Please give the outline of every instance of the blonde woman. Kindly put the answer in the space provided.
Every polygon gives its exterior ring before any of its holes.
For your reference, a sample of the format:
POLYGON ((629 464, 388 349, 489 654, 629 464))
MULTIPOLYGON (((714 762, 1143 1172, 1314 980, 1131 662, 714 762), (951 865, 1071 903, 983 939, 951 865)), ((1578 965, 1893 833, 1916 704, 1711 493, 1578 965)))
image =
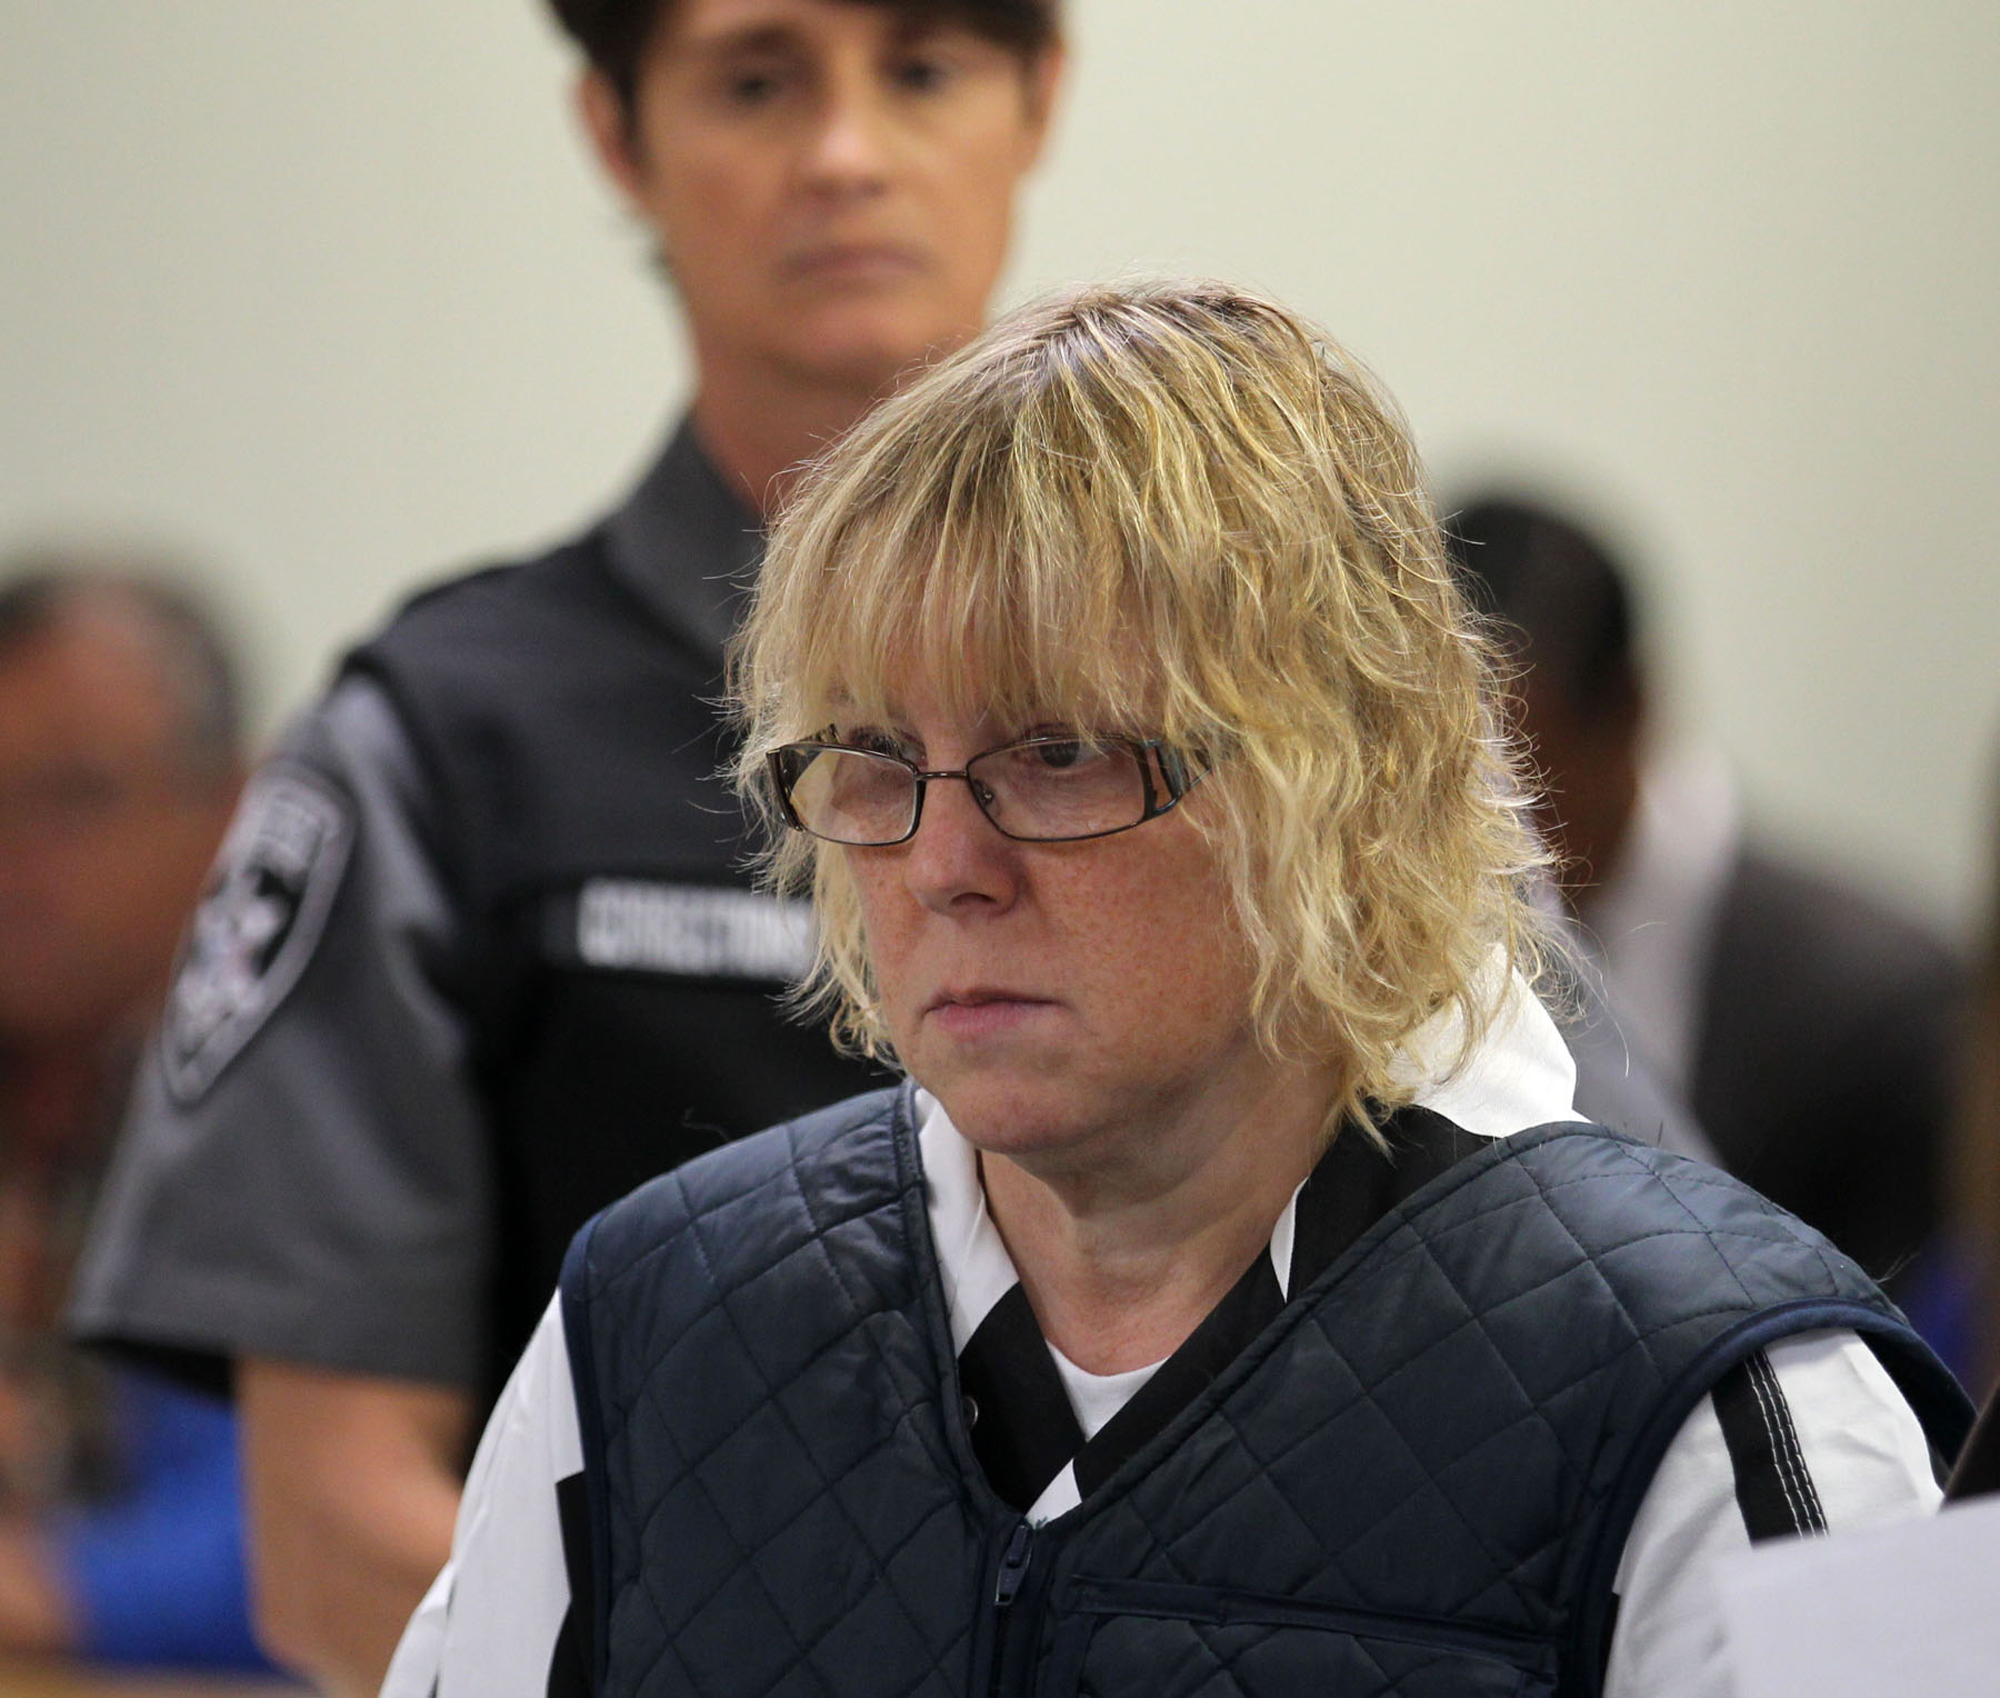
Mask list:
POLYGON ((706 1157, 632 1196, 587 1228, 476 1463, 456 1554, 398 1653, 391 1693, 741 1693, 1700 1694, 1720 1689, 1705 1559, 1755 1537, 1934 1503, 1929 1446, 1954 1447, 1968 1414, 1955 1385, 1864 1277, 1807 1229, 1719 1173, 1576 1121, 1569 1056, 1530 988, 1538 935, 1520 885, 1538 859, 1508 756, 1490 732, 1485 650, 1453 588, 1414 452, 1390 405, 1327 339, 1273 303, 1214 284, 1090 290, 1016 316, 869 419, 826 460, 778 529, 737 665, 745 733, 740 778, 777 827, 767 874, 817 905, 819 964, 800 1000, 909 1081, 706 1157))

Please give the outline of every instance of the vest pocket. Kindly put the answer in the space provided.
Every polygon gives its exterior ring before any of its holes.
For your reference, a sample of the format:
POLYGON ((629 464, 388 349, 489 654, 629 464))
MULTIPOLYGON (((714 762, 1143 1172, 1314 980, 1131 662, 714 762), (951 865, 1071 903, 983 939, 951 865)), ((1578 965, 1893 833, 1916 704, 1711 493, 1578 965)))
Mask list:
POLYGON ((1078 1580, 1066 1587, 1055 1608, 1057 1626, 1039 1698, 1286 1698, 1306 1694, 1356 1698, 1545 1698, 1554 1691, 1556 1659, 1548 1641, 1445 1621, 1354 1610, 1288 1599, 1153 1582, 1078 1580))

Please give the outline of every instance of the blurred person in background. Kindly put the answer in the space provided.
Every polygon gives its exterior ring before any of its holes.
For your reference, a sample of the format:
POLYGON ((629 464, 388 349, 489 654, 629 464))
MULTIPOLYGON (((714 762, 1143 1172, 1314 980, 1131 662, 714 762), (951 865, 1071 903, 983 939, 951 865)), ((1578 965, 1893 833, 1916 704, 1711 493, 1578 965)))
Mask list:
POLYGON ((1978 1439, 1962 1465, 1972 1490, 2000 1491, 2000 784, 1996 784, 1988 910, 1985 932, 1968 1006, 1950 1212, 1951 1238, 1936 1287, 1937 1310, 1947 1324, 1940 1327, 1963 1380, 1989 1401, 1978 1439))
POLYGON ((1969 1028, 1961 1119, 1963 1160, 1970 1163, 1970 1174, 1961 1167, 1956 1195, 1963 1212, 1972 1266, 1977 1283, 1970 1325, 1973 1337, 1965 1352, 1974 1386, 1986 1391, 2000 1384, 2000 832, 1995 833, 1989 917, 1969 1028))
POLYGON ((1520 672, 1515 694, 1519 727, 1547 789, 1541 822, 1559 858, 1563 896, 1601 970, 1604 998, 1630 1051, 1685 1098, 1728 1169, 1829 1236, 1924 1321, 1942 1202, 1961 976, 1947 948, 1866 892, 1806 867, 1747 828, 1736 789, 1718 755, 1655 738, 1638 618, 1627 572, 1604 542, 1568 516, 1527 499, 1501 493, 1468 504, 1447 525, 1476 601, 1503 622, 1520 672))
POLYGON ((553 1288, 565 1244, 587 1215, 637 1182, 734 1136, 862 1087, 874 1074, 783 1017, 778 998, 811 956, 804 912, 750 888, 744 816, 722 780, 721 649, 761 555, 761 525, 789 475, 925 361, 977 331, 1006 255, 1017 188, 1040 152, 1062 63, 1056 0, 552 0, 585 57, 580 108, 601 165, 653 237, 683 312, 698 372, 690 411, 628 500, 584 536, 540 560, 463 577, 417 600, 348 662, 253 785, 198 918, 80 1281, 79 1330, 220 1385, 232 1372, 241 1409, 261 1631, 277 1655, 339 1693, 374 1691, 403 1622, 446 1555, 472 1434, 553 1288))
POLYGON ((178 935, 233 809, 241 778, 238 690, 231 659, 213 624, 160 562, 46 549, 0 564, 0 1646, 150 1662, 252 1662, 232 1418, 224 1404, 91 1358, 63 1337, 58 1322, 87 1217, 147 1025, 157 1010, 178 935))

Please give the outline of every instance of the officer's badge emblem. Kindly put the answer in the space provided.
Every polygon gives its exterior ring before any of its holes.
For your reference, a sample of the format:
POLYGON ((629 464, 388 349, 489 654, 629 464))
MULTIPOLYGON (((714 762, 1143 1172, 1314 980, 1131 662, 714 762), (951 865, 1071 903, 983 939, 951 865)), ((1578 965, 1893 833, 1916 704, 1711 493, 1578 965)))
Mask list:
POLYGON ((250 783, 191 924, 164 1017, 160 1041, 167 1086, 184 1106, 203 1094, 292 988, 314 951, 345 866, 353 835, 350 803, 327 785, 295 769, 269 768, 250 783))

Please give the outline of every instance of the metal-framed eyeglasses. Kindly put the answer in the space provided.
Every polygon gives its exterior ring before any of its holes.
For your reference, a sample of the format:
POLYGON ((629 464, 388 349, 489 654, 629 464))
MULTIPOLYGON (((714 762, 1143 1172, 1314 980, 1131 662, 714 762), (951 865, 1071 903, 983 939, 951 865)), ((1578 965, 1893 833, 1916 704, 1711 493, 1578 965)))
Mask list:
POLYGON ((1027 737, 980 753, 955 770, 927 770, 893 752, 822 741, 791 743, 770 751, 767 765, 788 824, 828 842, 853 846, 892 847, 916 835, 928 784, 943 780, 963 780, 984 816, 1007 838, 1027 842, 1069 842, 1107 836, 1130 830, 1173 809, 1207 770, 1160 740, 1066 734, 1027 737))

